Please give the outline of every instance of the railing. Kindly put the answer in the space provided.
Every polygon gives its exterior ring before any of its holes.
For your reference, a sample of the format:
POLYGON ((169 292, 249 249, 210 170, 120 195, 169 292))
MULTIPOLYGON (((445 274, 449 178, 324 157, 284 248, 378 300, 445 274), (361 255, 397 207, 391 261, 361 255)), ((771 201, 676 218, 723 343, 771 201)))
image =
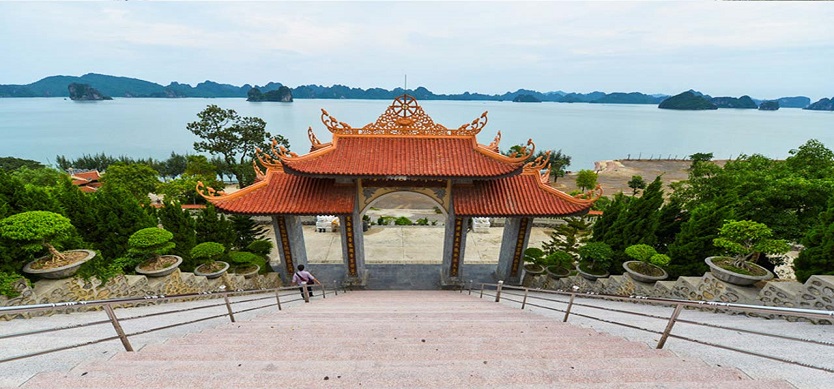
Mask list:
MULTIPOLYGON (((670 299, 583 293, 536 289, 504 285, 501 280, 498 284, 480 283, 479 297, 494 297, 495 302, 506 300, 520 304, 521 309, 530 306, 564 313, 563 322, 567 322, 571 315, 660 335, 656 348, 662 350, 669 337, 708 346, 832 373, 834 368, 814 365, 785 358, 701 340, 673 333, 675 323, 682 323, 709 328, 715 330, 724 330, 823 346, 834 347, 834 343, 829 340, 818 340, 801 338, 782 334, 778 334, 682 319, 678 317, 684 308, 721 310, 768 315, 780 315, 811 319, 822 319, 834 323, 834 311, 815 310, 703 301, 693 301, 670 299), (573 307, 583 307, 667 321, 663 332, 591 315, 572 312, 573 307), (674 307, 668 317, 649 314, 628 310, 616 309, 577 302, 576 299, 603 300, 638 303, 645 303, 674 307), (530 299, 549 303, 564 304, 564 309, 528 302, 530 299), (568 300, 554 298, 550 296, 559 296, 568 300)), ((469 294, 473 294, 473 284, 470 280, 468 288, 464 285, 459 289, 462 294, 467 288, 469 294)))
MULTIPOLYGON (((115 331, 116 335, 24 354, 17 355, 0 359, 0 363, 8 362, 91 345, 119 339, 126 351, 134 351, 130 341, 130 337, 228 316, 231 322, 235 322, 235 314, 276 306, 278 310, 282 310, 282 304, 299 301, 310 302, 311 297, 307 287, 301 287, 301 294, 298 286, 275 288, 254 290, 150 296, 138 298, 123 298, 103 300, 70 302, 4 307, 0 307, 0 316, 67 309, 77 309, 100 308, 108 315, 106 320, 91 321, 67 326, 47 328, 9 334, 0 334, 0 346, 3 340, 94 326, 110 323, 115 331), (208 310, 219 307, 225 307, 224 312, 218 314, 210 313, 204 317, 127 333, 122 328, 122 322, 200 310, 208 310), (118 317, 113 309, 127 306, 165 303, 174 301, 221 298, 222 302, 192 307, 175 309, 134 316, 118 317), (271 302, 235 311, 233 305, 248 303, 255 304, 268 299, 271 302), (243 297, 245 298, 232 301, 229 297, 243 297), (287 298, 294 294, 296 298, 287 298)), ((329 290, 322 284, 308 286, 319 291, 317 295, 326 298, 328 294, 339 295, 339 286, 334 281, 334 287, 329 290)), ((347 292, 343 287, 341 292, 347 292)))

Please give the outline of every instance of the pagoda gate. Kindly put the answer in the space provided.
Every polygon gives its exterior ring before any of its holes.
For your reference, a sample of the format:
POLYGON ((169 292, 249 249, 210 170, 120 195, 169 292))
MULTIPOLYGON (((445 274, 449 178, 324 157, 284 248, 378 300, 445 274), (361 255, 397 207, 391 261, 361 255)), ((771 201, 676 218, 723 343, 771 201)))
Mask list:
POLYGON ((456 128, 448 128, 434 122, 411 95, 397 97, 376 121, 359 128, 341 122, 322 109, 321 121, 332 134, 331 142, 321 143, 310 128, 307 133, 311 144, 310 153, 299 155, 275 144, 269 151, 257 150, 257 158, 264 170, 256 165, 256 183, 230 194, 216 192, 198 185, 198 191, 219 210, 226 213, 271 216, 282 266, 282 276, 292 275, 297 265, 308 263, 300 216, 335 215, 339 218, 345 283, 364 286, 369 276, 365 263, 362 217, 375 201, 385 194, 401 191, 416 192, 431 198, 446 216, 442 265, 439 273, 440 285, 454 285, 465 281, 462 266, 470 217, 495 217, 506 218, 495 278, 510 283, 520 282, 524 250, 527 246, 533 218, 575 216, 585 215, 602 192, 598 189, 577 198, 548 186, 549 173, 547 157, 530 161, 536 147, 531 140, 517 152, 507 156, 499 152, 500 131, 489 145, 478 144, 476 136, 487 123, 487 113, 456 128))

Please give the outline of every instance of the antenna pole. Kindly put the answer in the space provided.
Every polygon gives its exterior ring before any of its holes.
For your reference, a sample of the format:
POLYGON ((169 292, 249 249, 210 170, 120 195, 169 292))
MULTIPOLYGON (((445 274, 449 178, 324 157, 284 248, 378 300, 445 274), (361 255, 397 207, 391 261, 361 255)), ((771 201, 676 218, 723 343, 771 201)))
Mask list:
POLYGON ((407 91, 407 74, 405 74, 404 77, 404 91, 408 92, 407 91))

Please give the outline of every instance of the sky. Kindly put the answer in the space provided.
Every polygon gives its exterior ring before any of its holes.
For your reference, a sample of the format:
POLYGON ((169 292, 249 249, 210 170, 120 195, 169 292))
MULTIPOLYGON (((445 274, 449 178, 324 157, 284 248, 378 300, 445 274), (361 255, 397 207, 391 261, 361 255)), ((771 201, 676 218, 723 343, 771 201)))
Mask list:
POLYGON ((97 73, 138 78, 166 85, 173 81, 194 85, 206 80, 237 85, 263 85, 272 81, 292 87, 309 84, 391 88, 400 87, 425 87, 435 93, 473 93, 500 94, 522 88, 541 91, 679 93, 691 88, 714 96, 749 96, 760 99, 804 95, 814 100, 834 96, 834 2, 476 2, 349 2, 274 2, 151 2, 147 1, 103 2, 0 2, 0 84, 29 84, 47 76, 97 73))

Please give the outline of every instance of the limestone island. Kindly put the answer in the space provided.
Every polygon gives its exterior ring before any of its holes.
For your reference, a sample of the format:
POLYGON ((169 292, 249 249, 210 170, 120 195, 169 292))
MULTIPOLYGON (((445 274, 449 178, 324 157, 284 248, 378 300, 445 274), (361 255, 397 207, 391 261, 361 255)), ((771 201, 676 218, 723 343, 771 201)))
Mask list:
POLYGON ((667 98, 659 104, 658 108, 662 109, 685 110, 716 110, 719 108, 707 98, 702 95, 698 95, 691 91, 687 91, 680 94, 667 98))
POLYGON ((88 84, 74 83, 70 83, 68 86, 68 90, 70 99, 74 101, 91 101, 108 100, 112 100, 112 97, 104 95, 96 89, 92 87, 88 84))
POLYGON ((273 102, 293 102, 292 91, 287 86, 282 86, 277 89, 263 93, 257 88, 251 88, 247 94, 247 101, 254 102, 260 102, 264 101, 273 102))
POLYGON ((518 94, 513 100, 513 102, 532 103, 541 103, 542 101, 534 96, 529 94, 518 94))
POLYGON ((750 96, 745 95, 738 98, 730 97, 715 97, 709 100, 719 108, 747 109, 757 109, 758 107, 754 100, 750 96))
POLYGON ((834 96, 830 99, 826 98, 822 98, 822 99, 810 105, 803 109, 807 110, 830 111, 834 111, 834 96))
POLYGON ((772 100, 768 101, 764 101, 760 104, 758 109, 764 111, 774 111, 779 110, 780 106, 779 101, 777 100, 772 100))

